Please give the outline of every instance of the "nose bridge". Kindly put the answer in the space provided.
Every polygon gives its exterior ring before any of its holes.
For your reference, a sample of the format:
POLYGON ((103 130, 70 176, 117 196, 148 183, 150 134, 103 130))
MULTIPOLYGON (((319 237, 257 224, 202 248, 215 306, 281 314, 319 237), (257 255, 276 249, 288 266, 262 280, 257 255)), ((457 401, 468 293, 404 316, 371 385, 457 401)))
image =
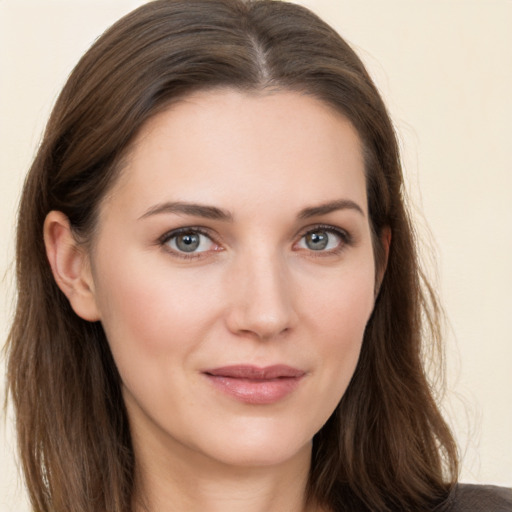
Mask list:
POLYGON ((284 257, 274 248, 260 246, 239 255, 236 262, 232 282, 231 299, 231 309, 228 316, 231 330, 239 332, 251 333, 260 338, 268 338, 280 334, 293 327, 296 318, 291 287, 291 276, 284 257))

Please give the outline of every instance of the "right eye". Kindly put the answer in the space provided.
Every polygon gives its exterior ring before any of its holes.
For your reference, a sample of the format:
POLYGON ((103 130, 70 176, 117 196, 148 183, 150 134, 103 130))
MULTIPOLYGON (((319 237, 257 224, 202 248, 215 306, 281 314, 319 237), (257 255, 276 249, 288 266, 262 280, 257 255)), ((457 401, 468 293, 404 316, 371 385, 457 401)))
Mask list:
POLYGON ((163 244, 167 246, 173 251, 184 254, 195 254, 214 250, 217 246, 209 236, 195 229, 187 229, 185 230, 179 230, 169 233, 162 242, 163 244))

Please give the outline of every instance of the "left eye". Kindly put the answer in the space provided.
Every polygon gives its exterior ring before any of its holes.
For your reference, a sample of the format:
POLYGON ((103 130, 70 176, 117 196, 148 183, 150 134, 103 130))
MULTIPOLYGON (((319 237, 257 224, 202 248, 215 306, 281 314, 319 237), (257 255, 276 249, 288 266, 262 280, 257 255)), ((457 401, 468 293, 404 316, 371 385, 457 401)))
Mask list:
POLYGON ((174 251, 184 253, 195 253, 204 252, 212 249, 216 245, 208 236, 196 231, 185 231, 170 236, 165 243, 174 251))
POLYGON ((298 244, 300 248, 316 251, 329 251, 338 248, 342 242, 342 236, 331 230, 323 229, 316 229, 318 230, 310 231, 303 236, 298 244))

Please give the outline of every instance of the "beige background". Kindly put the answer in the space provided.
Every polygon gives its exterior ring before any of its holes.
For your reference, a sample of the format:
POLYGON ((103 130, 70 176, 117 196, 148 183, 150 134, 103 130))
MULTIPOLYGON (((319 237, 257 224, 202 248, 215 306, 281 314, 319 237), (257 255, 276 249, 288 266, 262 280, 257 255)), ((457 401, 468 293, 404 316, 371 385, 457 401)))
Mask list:
MULTIPOLYGON (((511 285, 512 225, 512 0, 306 0, 302 1, 331 23, 359 52, 387 100, 402 143, 404 164, 422 239, 437 250, 438 287, 448 314, 448 393, 444 406, 458 438, 463 456, 462 480, 512 485, 512 339, 510 320, 512 313, 511 285)), ((22 180, 31 160, 52 103, 75 62, 97 36, 117 18, 143 2, 134 0, 0 0, 0 278, 0 340, 5 339, 12 307, 13 221, 22 180)), ((11 417, 0 423, 0 512, 28 511, 14 460, 11 417)))

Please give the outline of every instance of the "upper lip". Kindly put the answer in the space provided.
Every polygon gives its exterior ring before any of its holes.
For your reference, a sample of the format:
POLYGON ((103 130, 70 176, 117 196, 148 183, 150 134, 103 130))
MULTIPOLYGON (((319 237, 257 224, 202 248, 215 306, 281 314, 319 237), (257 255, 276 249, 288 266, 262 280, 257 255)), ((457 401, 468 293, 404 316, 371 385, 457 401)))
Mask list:
POLYGON ((213 376, 242 379, 263 380, 267 380, 281 378, 296 378, 301 377, 306 374, 304 371, 287 365, 278 364, 264 367, 260 367, 252 365, 234 365, 215 368, 204 371, 205 374, 213 376))

